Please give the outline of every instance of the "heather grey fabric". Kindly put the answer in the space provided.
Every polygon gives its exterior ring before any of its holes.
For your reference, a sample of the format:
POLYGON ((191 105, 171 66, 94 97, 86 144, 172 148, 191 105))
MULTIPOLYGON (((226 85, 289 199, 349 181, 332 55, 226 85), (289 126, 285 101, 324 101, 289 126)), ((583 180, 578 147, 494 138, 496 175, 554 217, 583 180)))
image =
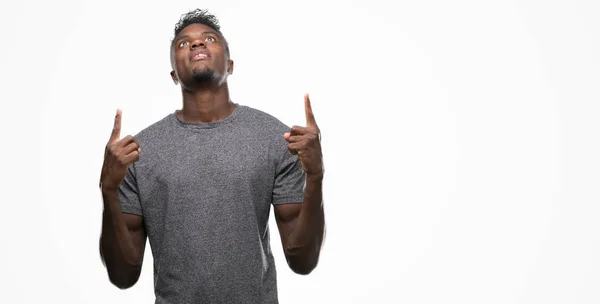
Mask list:
MULTIPOLYGON (((238 104, 232 114, 220 121, 209 123, 188 123, 180 120, 174 112, 134 136, 139 141, 142 152, 139 160, 130 167, 119 191, 122 211, 143 216, 154 260, 154 280, 156 303, 182 304, 187 303, 278 303, 275 265, 270 246, 268 220, 271 204, 302 203, 305 176, 299 160, 287 150, 287 143, 283 136, 290 128, 272 116, 256 109, 238 104)), ((280 242, 276 242, 277 250, 281 250, 280 242)))

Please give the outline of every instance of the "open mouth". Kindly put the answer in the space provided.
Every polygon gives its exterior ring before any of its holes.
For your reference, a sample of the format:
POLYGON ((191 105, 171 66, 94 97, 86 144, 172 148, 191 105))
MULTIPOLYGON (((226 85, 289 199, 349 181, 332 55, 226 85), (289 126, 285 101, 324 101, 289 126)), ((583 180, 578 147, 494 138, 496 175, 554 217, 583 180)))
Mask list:
POLYGON ((206 53, 202 52, 200 52, 196 53, 196 54, 192 56, 192 60, 194 61, 198 60, 202 60, 208 58, 208 55, 206 53))

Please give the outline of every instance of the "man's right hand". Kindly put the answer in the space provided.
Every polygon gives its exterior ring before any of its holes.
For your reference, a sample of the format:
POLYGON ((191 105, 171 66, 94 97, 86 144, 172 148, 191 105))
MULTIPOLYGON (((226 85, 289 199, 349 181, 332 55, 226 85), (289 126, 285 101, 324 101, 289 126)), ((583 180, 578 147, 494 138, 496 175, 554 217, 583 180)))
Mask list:
POLYGON ((108 144, 106 145, 104 161, 101 173, 100 183, 102 191, 117 191, 125 176, 129 166, 138 160, 141 152, 138 141, 129 135, 120 140, 121 118, 122 114, 121 110, 117 110, 115 118, 114 125, 108 144))

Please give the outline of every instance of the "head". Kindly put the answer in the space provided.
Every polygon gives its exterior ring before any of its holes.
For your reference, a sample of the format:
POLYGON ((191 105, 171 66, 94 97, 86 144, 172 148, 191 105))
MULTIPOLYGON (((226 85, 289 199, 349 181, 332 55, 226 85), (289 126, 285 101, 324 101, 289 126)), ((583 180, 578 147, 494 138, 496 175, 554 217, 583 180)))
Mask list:
POLYGON ((176 84, 179 83, 185 88, 200 85, 215 84, 219 85, 225 83, 227 78, 233 71, 233 62, 230 58, 229 47, 227 42, 220 30, 218 19, 213 15, 204 10, 196 9, 181 16, 180 20, 175 26, 175 36, 171 43, 171 67, 172 65, 171 77, 176 84))

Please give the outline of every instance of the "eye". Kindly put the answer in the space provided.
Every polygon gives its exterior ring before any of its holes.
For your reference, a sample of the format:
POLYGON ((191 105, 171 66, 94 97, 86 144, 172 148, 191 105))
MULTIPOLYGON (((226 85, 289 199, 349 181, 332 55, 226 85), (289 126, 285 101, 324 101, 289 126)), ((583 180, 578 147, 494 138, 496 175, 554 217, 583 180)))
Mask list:
POLYGON ((205 38, 205 41, 215 42, 217 40, 213 37, 209 36, 205 38))
POLYGON ((181 47, 187 46, 188 44, 188 42, 187 41, 184 41, 180 42, 178 46, 181 47))

